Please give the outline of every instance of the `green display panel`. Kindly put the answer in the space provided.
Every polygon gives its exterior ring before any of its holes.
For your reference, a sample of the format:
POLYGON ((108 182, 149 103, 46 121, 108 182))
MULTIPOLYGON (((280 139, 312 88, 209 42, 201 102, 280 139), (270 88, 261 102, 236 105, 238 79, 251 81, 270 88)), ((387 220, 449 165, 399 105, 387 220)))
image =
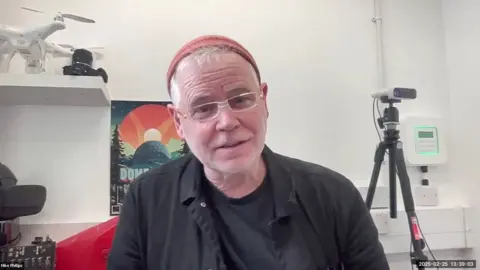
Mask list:
POLYGON ((439 151, 438 131, 435 126, 416 126, 415 129, 415 153, 422 155, 438 155, 440 150, 439 151))

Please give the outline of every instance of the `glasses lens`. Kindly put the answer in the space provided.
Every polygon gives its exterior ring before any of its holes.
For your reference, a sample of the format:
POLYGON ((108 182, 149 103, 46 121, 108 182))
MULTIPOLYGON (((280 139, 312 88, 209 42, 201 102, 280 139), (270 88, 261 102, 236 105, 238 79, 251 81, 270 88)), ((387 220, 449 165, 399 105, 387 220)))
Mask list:
MULTIPOLYGON (((227 101, 230 108, 234 111, 240 111, 250 109, 256 105, 257 97, 256 93, 246 93, 231 98, 227 101)), ((197 120, 204 120, 212 118, 216 116, 218 112, 219 108, 219 104, 216 102, 211 102, 213 103, 208 103, 193 107, 190 112, 190 117, 197 120)))
POLYGON ((192 108, 191 113, 190 113, 192 118, 197 119, 206 119, 212 117, 217 113, 218 107, 216 103, 206 103, 208 104, 203 104, 192 108))
POLYGON ((229 105, 231 109, 236 111, 248 109, 252 107, 256 104, 256 94, 254 93, 247 93, 237 96, 233 97, 228 100, 229 105))

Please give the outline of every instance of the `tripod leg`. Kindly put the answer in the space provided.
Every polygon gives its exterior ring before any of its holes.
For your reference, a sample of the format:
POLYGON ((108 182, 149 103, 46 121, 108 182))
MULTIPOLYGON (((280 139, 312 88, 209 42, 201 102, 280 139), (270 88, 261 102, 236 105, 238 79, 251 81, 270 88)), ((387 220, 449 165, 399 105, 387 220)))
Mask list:
POLYGON ((369 187, 367 192, 366 201, 366 202, 367 207, 370 211, 373 200, 375 191, 377 184, 381 166, 384 160, 384 156, 386 151, 386 145, 384 142, 380 142, 375 152, 374 161, 374 165, 370 182, 369 187))
POLYGON ((393 219, 397 218, 397 203, 396 196, 397 192, 396 187, 396 178, 397 170, 396 166, 397 162, 396 161, 397 143, 393 143, 388 145, 389 153, 389 187, 390 209, 390 217, 393 219))
MULTIPOLYGON (((409 226, 410 230, 411 239, 413 247, 413 251, 411 255, 411 260, 414 265, 418 266, 418 262, 421 261, 427 260, 428 258, 422 251, 424 247, 424 242, 421 236, 420 228, 419 228, 415 211, 415 207, 409 178, 404 158, 403 147, 402 143, 398 141, 397 145, 396 158, 399 181, 401 188, 403 200, 409 226)), ((422 267, 418 267, 418 269, 425 269, 422 267)))

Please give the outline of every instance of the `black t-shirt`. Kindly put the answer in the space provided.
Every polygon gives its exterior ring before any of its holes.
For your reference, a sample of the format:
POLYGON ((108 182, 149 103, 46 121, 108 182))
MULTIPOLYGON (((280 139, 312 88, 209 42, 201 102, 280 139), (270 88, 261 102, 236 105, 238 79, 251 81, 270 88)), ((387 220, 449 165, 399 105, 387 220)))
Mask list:
POLYGON ((268 270, 282 269, 271 235, 271 228, 269 224, 274 218, 274 210, 273 195, 270 184, 270 180, 267 176, 262 183, 256 190, 244 197, 237 199, 229 198, 211 184, 207 184, 208 193, 212 204, 215 217, 218 234, 222 243, 222 247, 226 263, 229 270, 268 270))

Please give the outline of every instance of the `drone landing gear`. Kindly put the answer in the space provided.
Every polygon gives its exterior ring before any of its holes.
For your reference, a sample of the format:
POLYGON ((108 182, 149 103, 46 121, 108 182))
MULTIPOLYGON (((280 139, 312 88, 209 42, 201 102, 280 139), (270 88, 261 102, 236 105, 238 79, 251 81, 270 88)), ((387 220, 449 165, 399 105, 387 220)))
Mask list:
POLYGON ((30 59, 27 57, 25 65, 25 73, 30 74, 37 74, 42 73, 46 71, 44 61, 42 61, 38 59, 30 59))
POLYGON ((8 72, 8 67, 6 67, 8 63, 8 62, 6 63, 5 59, 6 59, 5 55, 1 54, 0 55, 0 73, 3 73, 8 72))
POLYGON ((35 74, 42 73, 46 71, 46 66, 45 47, 41 45, 43 44, 37 43, 36 44, 31 46, 29 51, 30 53, 29 54, 24 56, 25 60, 25 73, 30 74, 35 74))
POLYGON ((16 53, 15 51, 10 51, 6 56, 2 55, 0 55, 0 72, 3 73, 8 73, 10 69, 10 64, 12 60, 16 53))

